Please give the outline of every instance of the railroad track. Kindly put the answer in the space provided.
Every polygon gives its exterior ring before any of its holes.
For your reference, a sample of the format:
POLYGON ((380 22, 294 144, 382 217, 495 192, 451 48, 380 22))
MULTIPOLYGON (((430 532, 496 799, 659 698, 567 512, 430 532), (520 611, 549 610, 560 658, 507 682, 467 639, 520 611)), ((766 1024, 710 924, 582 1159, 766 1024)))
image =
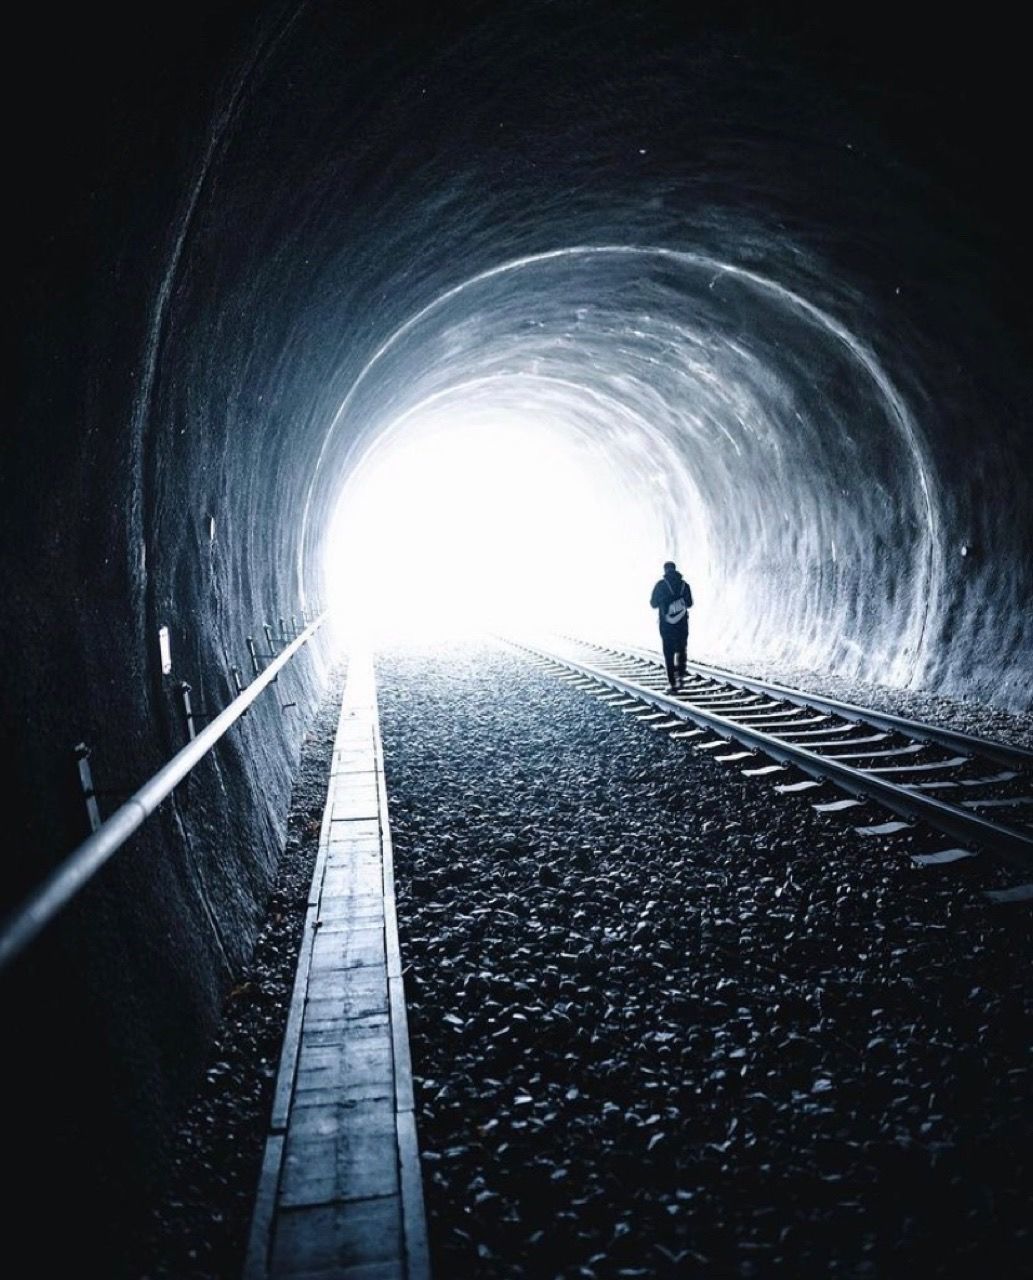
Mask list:
MULTIPOLYGON (((845 813, 873 800, 896 816, 856 827, 865 835, 891 835, 921 822, 959 842, 957 846, 912 856, 919 865, 946 864, 984 850, 1029 876, 1033 871, 1033 751, 976 737, 690 662, 682 691, 670 694, 660 657, 642 649, 607 647, 564 637, 546 646, 536 642, 508 641, 561 678, 646 721, 652 729, 667 731, 726 763, 740 765, 745 775, 769 779, 781 793, 804 792, 832 783, 844 795, 812 804, 821 813, 845 813)), ((1033 896, 1033 884, 990 895, 1006 901, 1033 896)))

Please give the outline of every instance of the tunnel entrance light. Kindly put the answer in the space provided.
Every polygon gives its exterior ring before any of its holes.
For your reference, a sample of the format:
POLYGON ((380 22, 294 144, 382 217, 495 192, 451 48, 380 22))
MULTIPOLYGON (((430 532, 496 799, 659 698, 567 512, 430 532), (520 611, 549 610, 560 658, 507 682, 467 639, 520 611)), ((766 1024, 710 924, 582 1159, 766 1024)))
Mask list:
POLYGON ((468 417, 435 415, 384 434, 351 474, 341 494, 326 567, 328 591, 339 617, 362 622, 363 634, 374 640, 441 639, 498 630, 569 629, 585 635, 627 633, 629 615, 649 616, 643 606, 658 565, 667 552, 659 503, 651 505, 636 478, 597 442, 562 425, 509 413, 468 417))

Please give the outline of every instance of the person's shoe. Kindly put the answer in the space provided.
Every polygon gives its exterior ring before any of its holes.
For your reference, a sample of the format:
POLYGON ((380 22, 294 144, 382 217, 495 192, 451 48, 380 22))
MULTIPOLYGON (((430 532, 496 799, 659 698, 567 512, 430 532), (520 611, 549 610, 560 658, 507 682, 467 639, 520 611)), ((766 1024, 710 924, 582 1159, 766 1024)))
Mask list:
POLYGON ((668 694, 676 694, 678 691, 678 687, 673 684, 669 685, 667 690, 668 694))

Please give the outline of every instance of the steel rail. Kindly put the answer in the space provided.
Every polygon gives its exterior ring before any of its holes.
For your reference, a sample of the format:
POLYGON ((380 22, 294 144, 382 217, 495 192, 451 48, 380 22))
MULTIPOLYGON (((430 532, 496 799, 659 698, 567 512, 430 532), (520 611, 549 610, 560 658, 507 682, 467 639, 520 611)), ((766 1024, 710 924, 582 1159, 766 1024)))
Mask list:
MULTIPOLYGON (((975 736, 882 712, 771 682, 764 681, 690 660, 686 668, 702 676, 720 680, 803 707, 823 710, 855 723, 859 721, 900 733, 920 741, 932 742, 969 755, 981 756, 1000 764, 1033 768, 1033 750, 975 736)), ((662 670, 662 661, 656 652, 631 646, 621 648, 588 644, 573 637, 563 637, 581 646, 619 655, 634 656, 656 665, 662 670)))
POLYGON ((515 646, 683 720, 691 721, 725 739, 734 740, 785 765, 792 765, 817 780, 831 780, 853 796, 874 799, 898 816, 924 821, 963 842, 987 849, 1028 874, 1033 862, 1033 836, 981 817, 942 801, 914 792, 849 765, 845 765, 726 718, 601 669, 528 642, 508 641, 515 646))
POLYGON ((233 701, 110 816, 59 865, 0 926, 0 971, 12 961, 100 870, 238 720, 292 658, 308 642, 329 616, 328 610, 317 618, 255 678, 233 701))

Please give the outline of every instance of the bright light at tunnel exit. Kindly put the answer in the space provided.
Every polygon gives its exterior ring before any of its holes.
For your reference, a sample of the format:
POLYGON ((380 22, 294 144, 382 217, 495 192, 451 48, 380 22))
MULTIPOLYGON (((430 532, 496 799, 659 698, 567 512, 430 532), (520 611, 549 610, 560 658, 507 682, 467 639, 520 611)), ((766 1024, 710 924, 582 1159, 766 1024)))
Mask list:
POLYGON ((360 635, 372 642, 456 639, 491 631, 521 634, 542 631, 565 631, 584 636, 655 640, 655 624, 647 604, 650 587, 668 553, 660 512, 642 500, 641 483, 623 473, 601 446, 568 429, 507 414, 467 420, 434 416, 383 434, 351 473, 340 495, 326 562, 327 597, 345 634, 360 635))

